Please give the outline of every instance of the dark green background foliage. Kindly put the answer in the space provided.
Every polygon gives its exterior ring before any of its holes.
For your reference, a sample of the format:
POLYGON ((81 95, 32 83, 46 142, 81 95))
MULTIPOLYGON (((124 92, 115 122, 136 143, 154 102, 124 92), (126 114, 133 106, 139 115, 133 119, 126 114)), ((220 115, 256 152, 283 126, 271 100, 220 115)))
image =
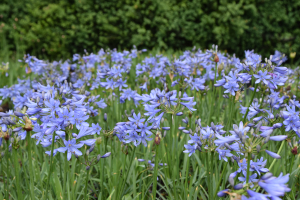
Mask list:
POLYGON ((140 49, 145 48, 149 49, 156 48, 162 50, 169 49, 182 50, 195 46, 202 48, 210 48, 212 44, 218 44, 220 49, 243 56, 244 50, 253 49, 264 57, 273 53, 276 49, 286 54, 293 52, 298 52, 296 59, 299 63, 300 37, 300 0, 282 0, 246 0, 242 1, 216 0, 145 0, 141 1, 127 0, 110 1, 98 0, 24 0, 20 1, 0 0, 0 37, 2 52, 10 52, 10 56, 16 53, 30 53, 42 57, 53 59, 70 57, 74 53, 83 53, 85 49, 89 52, 105 48, 131 49, 134 44, 140 49))

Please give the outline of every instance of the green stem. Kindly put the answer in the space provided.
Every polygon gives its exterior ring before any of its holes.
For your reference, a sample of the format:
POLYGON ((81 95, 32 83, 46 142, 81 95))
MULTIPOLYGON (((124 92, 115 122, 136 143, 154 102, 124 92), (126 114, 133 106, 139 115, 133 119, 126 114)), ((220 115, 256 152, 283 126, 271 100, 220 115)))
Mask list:
POLYGON ((234 96, 231 96, 229 99, 230 103, 229 104, 229 116, 227 124, 226 123, 227 127, 226 125, 226 130, 230 130, 229 129, 231 125, 232 115, 233 108, 232 108, 234 104, 234 96))
POLYGON ((254 92, 253 92, 249 106, 248 105, 247 110, 243 119, 243 123, 245 123, 247 115, 248 115, 249 109, 252 103, 255 96, 258 85, 257 83, 255 86, 254 92))
POLYGON ((213 86, 214 92, 216 88, 214 85, 216 82, 216 77, 218 68, 217 67, 218 63, 216 61, 215 68, 215 73, 214 80, 213 84, 214 82, 213 86))
POLYGON ((223 170, 221 176, 217 185, 216 190, 214 194, 213 199, 216 199, 216 194, 217 196, 218 189, 221 183, 223 177, 225 173, 224 173, 226 170, 228 162, 226 162, 224 168, 223 166, 223 170))
POLYGON ((6 185, 5 183, 6 191, 6 199, 9 199, 9 181, 10 177, 9 179, 10 175, 9 160, 9 142, 10 141, 6 140, 7 147, 5 148, 7 148, 7 152, 5 153, 6 161, 6 172, 7 170, 6 179, 6 185))
POLYGON ((298 89, 299 81, 300 77, 297 78, 296 89, 296 97, 298 97, 298 89))
POLYGON ((33 168, 32 163, 31 146, 31 138, 30 131, 27 131, 27 135, 26 137, 28 145, 27 143, 28 158, 29 166, 30 183, 30 191, 31 199, 33 200, 35 199, 34 194, 34 183, 33 168))
POLYGON ((249 151, 248 153, 247 168, 247 174, 246 179, 246 183, 249 183, 250 170, 250 166, 251 154, 249 151))
POLYGON ((89 175, 89 173, 90 175, 89 170, 87 170, 87 173, 85 187, 85 191, 84 198, 87 200, 88 198, 87 192, 88 188, 89 175))
POLYGON ((104 190, 103 186, 104 178, 104 164, 100 158, 101 169, 102 167, 100 176, 101 180, 100 178, 101 182, 100 187, 101 194, 101 198, 104 198, 104 190))
MULTIPOLYGON (((101 163, 101 176, 100 174, 101 178, 101 187, 100 185, 101 189, 100 187, 101 193, 101 197, 104 198, 104 190, 103 186, 104 180, 103 181, 104 177, 104 173, 105 159, 104 159, 100 161, 101 163)), ((106 153, 107 149, 107 142, 108 138, 106 136, 102 137, 104 138, 105 148, 103 154, 104 155, 106 153)))
POLYGON ((21 198, 22 196, 20 185, 19 169, 18 159, 17 150, 18 149, 12 148, 14 161, 15 173, 16 179, 17 195, 17 199, 19 200, 23 199, 21 198))
MULTIPOLYGON (((127 156, 127 154, 124 155, 125 157, 123 164, 123 167, 121 171, 122 171, 122 177, 124 177, 126 164, 127 156)), ((123 182, 124 181, 118 181, 118 185, 117 188, 119 189, 120 183, 122 188, 123 182)), ((118 200, 119 194, 121 192, 121 188, 120 190, 118 190, 116 194, 116 197, 118 200)))
MULTIPOLYGON (((207 154, 205 155, 206 161, 206 165, 207 169, 206 174, 207 172, 207 178, 208 182, 207 180, 208 189, 208 193, 210 194, 210 190, 211 182, 210 184, 211 181, 209 175, 209 158, 208 160, 209 156, 209 152, 207 150, 207 154)), ((208 197, 210 200, 210 195, 208 197)), ((199 172, 201 171, 200 169, 199 172)))
POLYGON ((68 167, 67 153, 65 153, 64 166, 64 177, 63 182, 65 187, 63 188, 68 191, 64 191, 63 197, 64 196, 66 200, 67 198, 67 194, 69 193, 69 189, 68 185, 69 187, 68 183, 67 178, 69 172, 68 167))
POLYGON ((157 182, 158 166, 158 145, 154 145, 156 146, 155 149, 156 147, 155 160, 154 172, 153 179, 153 186, 152 199, 156 199, 157 182))
MULTIPOLYGON (((285 139, 281 144, 281 145, 277 153, 279 155, 281 151, 282 150, 285 143, 285 139)), ((277 159, 274 159, 271 164, 269 168, 269 170, 270 172, 275 163, 277 159)))
POLYGON ((215 75, 213 83, 212 81, 211 94, 210 92, 211 96, 210 94, 211 100, 211 105, 209 113, 208 124, 209 125, 210 125, 213 111, 213 107, 216 106, 216 98, 213 97, 215 97, 215 93, 216 87, 214 85, 216 82, 217 66, 217 62, 215 65, 215 75))
POLYGON ((210 184, 211 182, 210 189, 210 196, 212 199, 213 191, 213 187, 214 189, 213 182, 213 173, 214 169, 213 171, 214 163, 214 153, 215 152, 211 151, 211 155, 209 156, 211 156, 211 160, 210 169, 211 170, 210 175, 210 184))
POLYGON ((292 173, 292 169, 294 164, 295 155, 292 154, 292 163, 291 161, 290 166, 289 173, 291 174, 292 173))
POLYGON ((55 132, 53 132, 52 142, 51 146, 50 161, 50 167, 48 175, 46 188, 46 192, 44 196, 44 199, 47 199, 48 194, 48 190, 50 181, 50 177, 52 172, 53 163, 52 159, 53 160, 54 145, 55 137, 55 132))
POLYGON ((260 110, 262 108, 265 96, 265 93, 267 92, 263 92, 263 94, 262 101, 260 105, 260 110))
MULTIPOLYGON (((277 153, 279 155, 283 148, 285 141, 285 139, 281 144, 281 145, 277 153)), ((269 170, 270 172, 275 163, 277 159, 274 159, 271 164, 269 168, 269 170)), ((260 187, 258 187, 256 191, 257 193, 259 191, 260 187)), ((283 128, 282 130, 284 130, 283 128)))
POLYGON ((190 161, 190 159, 188 156, 187 161, 186 171, 185 184, 185 188, 184 186, 185 190, 189 191, 188 190, 187 184, 188 184, 189 169, 190 163, 189 165, 190 161))
MULTIPOLYGON (((135 153, 136 147, 134 147, 133 150, 131 158, 129 164, 129 169, 127 171, 126 177, 123 181, 123 182, 120 192, 121 190, 121 194, 119 195, 121 195, 119 199, 122 199, 123 195, 123 190, 125 189, 123 189, 125 185, 128 178, 129 174, 132 164, 135 153)), ((125 172, 125 169, 124 170, 125 172)))

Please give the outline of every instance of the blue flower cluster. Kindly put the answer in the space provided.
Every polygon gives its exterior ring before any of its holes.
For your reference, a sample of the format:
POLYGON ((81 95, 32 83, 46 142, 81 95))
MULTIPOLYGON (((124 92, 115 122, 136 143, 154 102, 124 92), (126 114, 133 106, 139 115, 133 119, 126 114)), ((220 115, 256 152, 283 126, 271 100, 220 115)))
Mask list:
MULTIPOLYGON (((242 199, 280 199, 289 189, 286 185, 289 179, 289 175, 273 176, 267 166, 267 160, 263 157, 255 161, 254 157, 261 153, 277 159, 281 158, 279 154, 268 149, 268 141, 282 142, 295 136, 300 137, 300 119, 299 114, 300 104, 295 95, 291 95, 291 88, 284 87, 295 82, 295 76, 299 76, 300 72, 299 68, 290 69, 281 65, 287 60, 286 56, 277 51, 268 59, 262 60, 261 56, 251 51, 246 51, 244 60, 220 52, 216 45, 210 50, 198 50, 186 51, 177 58, 171 59, 163 55, 147 56, 134 66, 133 60, 139 58, 145 50, 139 51, 135 48, 130 51, 102 50, 95 54, 86 52, 83 56, 75 54, 72 60, 48 62, 27 54, 22 61, 26 66, 26 73, 31 75, 31 79, 25 77, 17 80, 17 84, 7 87, 0 88, 0 106, 4 101, 13 103, 11 110, 0 109, 0 147, 4 139, 15 138, 11 145, 15 145, 29 135, 36 141, 36 145, 41 145, 47 149, 46 153, 52 156, 48 147, 54 144, 53 156, 59 152, 67 154, 67 160, 71 159, 73 154, 77 158, 83 155, 82 150, 89 148, 89 152, 93 151, 97 136, 103 131, 95 117, 105 109, 108 105, 112 106, 115 99, 125 107, 131 99, 139 112, 133 110, 130 114, 125 113, 122 121, 115 121, 111 130, 103 130, 112 136, 116 136, 123 145, 132 145, 136 146, 143 144, 146 148, 154 137, 162 137, 157 132, 170 130, 175 127, 174 118, 186 115, 196 120, 193 126, 186 117, 181 120, 185 125, 177 128, 185 134, 190 136, 183 152, 191 156, 199 152, 216 152, 222 162, 236 162, 239 168, 228 177, 231 187, 218 193, 219 197, 228 195, 242 199), (201 126, 201 119, 195 114, 199 111, 196 98, 200 95, 215 94, 217 89, 225 98, 230 98, 233 103, 239 104, 240 112, 235 115, 242 115, 243 119, 236 119, 228 126, 223 122, 211 122, 211 109, 207 126, 201 126), (245 96, 249 93, 253 94, 250 102, 245 96), (238 179, 242 183, 234 184, 234 179, 238 179), (128 79, 134 73, 135 80, 128 79), (27 134, 32 130, 33 134, 27 134), (167 122, 168 117, 172 119, 167 122)), ((108 152, 97 159, 108 157, 111 153, 108 152)), ((154 165, 149 159, 148 164, 154 169, 154 165)), ((153 143, 159 143, 156 138, 153 143)), ((144 158, 138 161, 145 162, 144 158)), ((159 165, 167 166, 167 163, 159 165)))

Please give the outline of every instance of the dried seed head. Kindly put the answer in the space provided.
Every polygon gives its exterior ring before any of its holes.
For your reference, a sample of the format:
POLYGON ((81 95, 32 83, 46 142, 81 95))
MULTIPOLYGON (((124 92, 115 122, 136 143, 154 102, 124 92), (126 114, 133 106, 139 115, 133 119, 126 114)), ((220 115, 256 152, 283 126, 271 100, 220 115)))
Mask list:
POLYGON ((292 154, 297 155, 298 154, 297 150, 297 146, 295 146, 291 151, 292 154))
POLYGON ((158 133, 155 138, 155 141, 154 141, 156 145, 159 145, 160 143, 161 138, 160 137, 158 133))
POLYGON ((26 117, 24 118, 25 122, 25 126, 22 128, 27 131, 32 131, 33 130, 32 125, 32 124, 31 120, 26 117))
POLYGON ((219 58, 217 54, 214 54, 214 62, 218 63, 219 62, 219 58))

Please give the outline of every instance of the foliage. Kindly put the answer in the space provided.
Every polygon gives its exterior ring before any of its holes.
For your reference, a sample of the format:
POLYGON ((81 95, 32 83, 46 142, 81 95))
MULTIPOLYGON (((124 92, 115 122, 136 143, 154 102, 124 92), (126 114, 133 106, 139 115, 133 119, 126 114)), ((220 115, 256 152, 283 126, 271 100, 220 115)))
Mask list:
MULTIPOLYGON (((208 49, 212 44, 216 44, 231 53, 238 52, 238 56, 242 56, 245 49, 255 49, 264 57, 273 53, 276 49, 286 54, 300 50, 299 26, 300 20, 298 13, 300 2, 296 0, 288 1, 245 0, 240 1, 220 0, 209 0, 197 1, 183 0, 171 1, 147 0, 143 1, 137 0, 106 1, 90 0, 43 0, 39 1, 31 0, 16 1, 4 0, 0 2, 0 28, 2 52, 16 52, 17 54, 28 53, 42 57, 46 57, 51 59, 59 57, 67 58, 76 53, 83 53, 83 48, 90 52, 103 48, 131 49, 134 44, 140 49, 145 48, 149 49, 156 48, 163 50, 171 48, 179 50, 194 46, 208 49)), ((300 60, 296 58, 297 63, 300 60)))

